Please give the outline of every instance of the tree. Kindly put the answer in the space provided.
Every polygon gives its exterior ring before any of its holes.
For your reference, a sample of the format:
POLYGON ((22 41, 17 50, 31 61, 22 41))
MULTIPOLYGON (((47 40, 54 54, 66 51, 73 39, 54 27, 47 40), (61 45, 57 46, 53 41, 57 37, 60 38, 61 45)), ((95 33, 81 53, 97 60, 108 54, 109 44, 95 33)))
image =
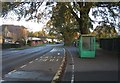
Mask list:
POLYGON ((63 38, 66 45, 67 45, 71 44, 74 39, 74 33, 78 31, 77 28, 78 24, 74 17, 70 12, 66 6, 67 3, 59 3, 56 5, 57 6, 53 8, 52 17, 51 16, 51 21, 48 22, 48 25, 52 26, 51 25, 54 27, 51 27, 50 34, 54 35, 58 35, 58 33, 60 37, 60 34, 63 38))
POLYGON ((29 37, 42 37, 46 36, 46 32, 45 34, 44 30, 40 31, 32 32, 29 32, 29 37))
MULTIPOLYGON (((62 34, 63 38, 66 40, 64 35, 66 34, 64 33, 69 34, 64 31, 70 32, 68 33, 72 34, 73 33, 69 31, 76 31, 80 33, 81 34, 86 34, 90 32, 89 29, 92 28, 92 24, 97 23, 101 24, 106 23, 106 24, 108 23, 113 27, 119 26, 120 23, 116 23, 116 20, 111 21, 110 22, 109 17, 113 17, 111 18, 115 19, 120 17, 119 13, 120 3, 116 2, 115 3, 113 2, 75 2, 69 3, 71 2, 65 3, 57 2, 56 8, 52 2, 47 2, 46 5, 46 9, 50 6, 54 7, 53 10, 53 12, 50 11, 48 12, 54 14, 51 19, 51 23, 53 26, 50 31, 51 32, 55 34, 62 34), (92 17, 93 15, 95 19, 90 18, 89 13, 92 8, 92 17), (73 27, 78 26, 78 25, 80 26, 76 29, 70 29, 71 25, 73 27), (101 16, 102 20, 96 20, 97 17, 101 16), (118 13, 114 12, 117 11, 118 13), (69 20, 74 19, 71 21, 69 20)), ((46 17, 46 13, 45 12, 39 13, 37 12, 40 6, 40 3, 32 2, 26 2, 29 6, 30 5, 28 13, 25 12, 27 11, 25 8, 25 11, 19 12, 20 11, 19 9, 18 14, 19 18, 21 18, 28 15, 30 18, 27 19, 27 21, 32 19, 36 19, 37 18, 40 23, 39 19, 43 18, 41 17, 46 17), (32 7, 34 8, 31 8, 32 7)), ((22 5, 16 5, 19 6, 24 6, 21 4, 25 4, 25 2, 24 2, 22 3, 17 3, 22 5)), ((5 8, 8 8, 6 5, 5 8)), ((50 14, 49 17, 51 16, 50 14)), ((12 7, 11 5, 10 7, 12 7)), ((72 38, 71 36, 70 38, 72 38)))
POLYGON ((23 26, 11 26, 14 27, 14 32, 11 32, 11 34, 13 34, 12 38, 15 39, 16 42, 20 42, 18 43, 22 46, 27 45, 28 37, 28 32, 27 28, 26 28, 23 26))
MULTIPOLYGON (((79 29, 81 34, 84 34, 89 33, 89 28, 92 28, 92 23, 96 23, 94 22, 101 23, 109 23, 110 25, 115 27, 116 26, 115 22, 116 24, 116 22, 115 18, 116 20, 117 15, 119 19, 119 14, 117 13, 115 13, 115 11, 119 12, 119 7, 120 3, 116 2, 76 2, 78 3, 73 2, 73 5, 68 5, 68 6, 71 11, 71 12, 75 17, 79 24, 79 29), (93 9, 92 14, 94 17, 95 18, 97 18, 99 15, 102 19, 102 21, 94 20, 91 18, 90 19, 89 13, 91 9, 93 9), (109 17, 112 17, 114 20, 115 21, 109 21, 109 17), (101 8, 101 9, 98 8, 102 7, 101 8), (77 13, 78 12, 80 13, 77 13)), ((118 24, 116 25, 118 26, 118 24)))
POLYGON ((93 34, 95 34, 97 39, 99 40, 101 38, 111 38, 116 37, 117 33, 115 29, 116 28, 114 28, 109 25, 104 24, 101 26, 97 26, 95 30, 94 29, 93 34))
POLYGON ((88 2, 90 3, 86 2, 79 2, 77 3, 73 2, 73 5, 68 4, 68 8, 70 9, 71 14, 73 14, 73 15, 76 19, 79 25, 79 32, 82 34, 86 34, 90 32, 89 29, 91 26, 90 27, 91 23, 90 25, 91 21, 90 23, 88 12, 89 14, 90 9, 93 5, 93 2, 88 2), (89 24, 89 25, 88 26, 88 24, 89 24))
POLYGON ((33 32, 28 32, 28 37, 33 37, 33 32))
POLYGON ((48 10, 49 12, 43 11, 42 12, 40 8, 43 3, 43 2, 2 2, 1 1, 2 5, 2 15, 1 13, 2 17, 6 18, 9 13, 12 12, 15 14, 16 14, 17 18, 18 21, 22 19, 23 17, 26 21, 33 20, 34 18, 35 21, 40 22, 42 21, 41 18, 47 19, 49 16, 50 10, 48 9, 53 6, 52 3, 54 2, 44 2, 45 4, 46 4, 45 10, 48 10))
MULTIPOLYGON (((48 22, 48 24, 49 26, 54 26, 51 28, 50 33, 51 33, 53 34, 56 33, 56 31, 61 33, 64 37, 63 37, 65 40, 66 41, 65 36, 68 36, 65 34, 64 33, 66 32, 66 33, 69 34, 70 37, 71 32, 69 32, 69 31, 71 31, 70 27, 72 27, 70 26, 70 21, 71 19, 74 19, 75 22, 72 23, 73 25, 75 25, 75 23, 77 23, 77 25, 79 25, 79 27, 77 26, 78 28, 76 29, 78 33, 79 32, 80 34, 87 34, 91 32, 89 31, 90 28, 93 28, 92 23, 96 22, 96 20, 94 20, 90 18, 89 13, 91 9, 93 8, 94 11, 92 12, 92 14, 94 17, 98 17, 96 16, 97 14, 95 14, 95 12, 100 13, 100 15, 98 15, 102 17, 102 21, 97 21, 97 22, 99 22, 99 23, 104 24, 104 23, 107 24, 108 23, 110 24, 110 26, 112 26, 113 27, 113 25, 112 25, 113 23, 110 23, 110 21, 106 21, 105 19, 107 18, 108 19, 110 18, 107 16, 108 14, 113 14, 114 12, 109 11, 109 12, 105 10, 104 12, 101 8, 99 11, 94 9, 94 8, 97 8, 98 9, 99 7, 102 7, 104 10, 107 7, 108 9, 111 9, 112 7, 118 7, 118 3, 98 3, 97 1, 95 4, 94 2, 77 2, 76 4, 74 1, 73 4, 71 5, 71 3, 62 3, 62 2, 58 2, 55 8, 53 8, 53 12, 52 12, 52 18, 51 18, 51 22, 48 22), (66 17, 67 19, 70 18, 69 21, 68 20, 67 21, 65 20, 66 17), (66 15, 66 11, 70 13, 66 15), (67 23, 67 25, 69 25, 69 26, 64 25, 67 23), (106 13, 107 15, 103 14, 106 13), (67 15, 70 15, 67 17, 67 15), (66 28, 66 27, 69 27, 69 28, 66 28), (68 31, 69 33, 67 33, 68 31), (72 17, 69 16, 72 16, 72 17), (64 30, 67 29, 67 30, 64 30), (64 31, 66 31, 64 32, 64 31), (71 15, 72 14, 72 15, 71 15), (68 29, 69 29, 69 30, 68 29), (64 35, 63 34, 64 34, 64 35)), ((112 17, 115 19, 115 16, 112 17)), ((69 39, 69 43, 71 39, 69 39)), ((69 37, 66 37, 66 38, 69 38, 69 37)), ((71 36, 70 38, 72 38, 71 36)), ((115 15, 118 16, 118 15, 115 15)), ((74 31, 74 30, 71 30, 74 31)), ((114 26, 115 27, 115 26, 114 26)), ((73 34, 72 34, 73 35, 73 34)))
MULTIPOLYGON (((86 29, 84 29, 88 27, 89 28, 90 23, 99 22, 99 23, 104 22, 110 23, 113 27, 114 25, 114 23, 110 22, 107 16, 109 11, 110 17, 111 16, 115 19, 118 15, 120 18, 119 13, 119 7, 120 3, 116 2, 72 2, 73 4, 72 6, 71 3, 66 4, 66 5, 78 22, 80 26, 79 27, 81 33, 87 33, 90 31, 86 29), (89 15, 88 15, 91 8, 93 8, 95 11, 94 10, 92 14, 94 15, 94 17, 100 16, 104 19, 101 21, 97 21, 90 18, 89 15), (102 9, 105 9, 105 7, 110 11, 102 10, 98 8, 102 7, 102 9), (115 13, 115 11, 118 11, 118 13, 115 13), (96 7, 96 11, 95 9, 96 7)), ((39 23, 41 18, 46 18, 47 20, 47 16, 49 14, 51 14, 51 10, 47 10, 50 12, 48 13, 43 12, 45 11, 41 12, 40 13, 40 9, 39 9, 43 3, 44 2, 2 2, 2 17, 3 17, 7 16, 8 12, 12 10, 13 11, 18 15, 18 19, 16 20, 20 20, 23 16, 25 19, 25 16, 27 21, 34 19, 38 19, 37 20, 39 23), (26 4, 27 6, 27 7, 25 6, 26 4)), ((46 2, 46 5, 45 10, 50 9, 47 7, 54 7, 54 3, 56 2, 46 2)), ((51 15, 48 16, 49 18, 51 15)), ((116 23, 118 24, 120 23, 116 23)), ((120 25, 116 25, 118 26, 120 25)))

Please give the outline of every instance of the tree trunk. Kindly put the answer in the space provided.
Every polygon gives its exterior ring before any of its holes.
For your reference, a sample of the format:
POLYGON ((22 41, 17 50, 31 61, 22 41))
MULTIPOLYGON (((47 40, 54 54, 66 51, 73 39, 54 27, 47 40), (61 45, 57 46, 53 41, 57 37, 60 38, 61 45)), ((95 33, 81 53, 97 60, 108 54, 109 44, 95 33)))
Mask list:
POLYGON ((71 41, 70 38, 65 37, 64 40, 65 46, 67 46, 71 45, 71 41))
POLYGON ((73 35, 68 34, 64 34, 63 39, 64 37, 64 42, 66 46, 70 46, 72 43, 73 39, 73 35))
POLYGON ((85 2, 78 2, 80 9, 81 7, 80 12, 80 18, 76 18, 80 20, 78 20, 80 32, 82 34, 88 34, 89 33, 89 29, 88 25, 89 15, 88 16, 91 6, 93 5, 92 1, 91 3, 85 2))
POLYGON ((79 21, 79 25, 80 33, 83 34, 88 34, 89 32, 89 28, 87 27, 88 23, 87 25, 88 21, 89 18, 86 16, 87 12, 85 11, 86 12, 81 12, 80 16, 81 16, 80 20, 79 21))

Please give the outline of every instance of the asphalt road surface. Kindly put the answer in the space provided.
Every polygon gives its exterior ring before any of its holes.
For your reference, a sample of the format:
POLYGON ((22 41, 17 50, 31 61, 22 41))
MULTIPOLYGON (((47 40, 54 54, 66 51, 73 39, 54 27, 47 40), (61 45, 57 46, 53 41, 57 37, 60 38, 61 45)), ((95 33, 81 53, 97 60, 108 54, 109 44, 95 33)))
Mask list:
POLYGON ((16 50, 10 50, 6 52, 3 53, 3 83, 7 80, 8 81, 12 81, 12 82, 9 83, 17 83, 13 81, 29 81, 28 83, 32 81, 35 81, 32 83, 43 83, 40 81, 51 83, 51 82, 59 68, 63 59, 65 54, 67 55, 66 58, 66 64, 64 67, 64 71, 60 80, 59 81, 61 83, 67 82, 68 83, 90 83, 88 82, 95 83, 101 83, 104 81, 107 83, 116 83, 114 82, 118 81, 118 55, 116 52, 110 51, 106 51, 101 49, 97 49, 95 58, 80 58, 80 56, 76 47, 63 47, 62 45, 59 44, 55 45, 48 45, 41 47, 32 48, 18 51, 16 50))
POLYGON ((8 81, 51 81, 53 78, 59 67, 64 56, 64 52, 65 52, 64 48, 60 47, 63 45, 59 44, 60 45, 56 44, 58 45, 48 45, 40 47, 30 48, 31 49, 17 50, 11 50, 3 51, 2 60, 3 58, 2 72, 3 82, 8 81))

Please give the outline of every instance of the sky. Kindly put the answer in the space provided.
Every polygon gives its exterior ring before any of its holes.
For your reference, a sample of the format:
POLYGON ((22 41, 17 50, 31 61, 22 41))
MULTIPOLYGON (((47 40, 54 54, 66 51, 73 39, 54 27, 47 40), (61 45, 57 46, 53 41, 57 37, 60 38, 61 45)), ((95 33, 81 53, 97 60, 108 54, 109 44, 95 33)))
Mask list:
MULTIPOLYGON (((0 25, 4 24, 13 25, 23 26, 27 28, 29 28, 27 29, 31 32, 32 30, 32 32, 41 31, 45 26, 45 25, 50 18, 48 19, 43 19, 41 20, 43 21, 38 23, 38 21, 37 23, 35 19, 28 21, 24 21, 27 19, 23 17, 22 17, 20 21, 16 21, 16 19, 19 17, 12 11, 10 11, 7 16, 8 17, 2 18, 0 16, 0 22, 1 24, 0 25)), ((46 2, 42 2, 44 3, 40 6, 39 10, 41 11, 37 11, 39 12, 37 13, 45 11, 45 8, 46 2)), ((51 10, 53 8, 48 8, 48 10, 51 10)), ((29 5, 25 4, 26 7, 29 5)))
POLYGON ((2 19, 0 23, 4 24, 13 25, 23 26, 27 28, 30 32, 33 31, 33 32, 40 31, 41 31, 44 26, 44 24, 42 23, 29 22, 25 21, 12 21, 8 19, 4 20, 2 19))

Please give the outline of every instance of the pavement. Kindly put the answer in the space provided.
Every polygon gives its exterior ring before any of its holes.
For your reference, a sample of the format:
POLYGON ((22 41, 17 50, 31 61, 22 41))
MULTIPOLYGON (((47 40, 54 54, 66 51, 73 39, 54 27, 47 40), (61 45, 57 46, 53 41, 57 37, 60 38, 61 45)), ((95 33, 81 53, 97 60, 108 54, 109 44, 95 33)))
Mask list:
POLYGON ((114 82, 118 81, 118 53, 116 52, 103 50, 101 49, 97 49, 96 52, 96 57, 94 58, 80 58, 80 56, 78 52, 78 49, 75 47, 66 47, 67 55, 67 63, 66 67, 65 72, 61 81, 66 83, 66 82, 69 83, 74 83, 78 82, 76 83, 89 82, 87 83, 91 82, 91 83, 95 81, 100 81, 100 83, 103 81, 110 83, 116 81, 114 82))

